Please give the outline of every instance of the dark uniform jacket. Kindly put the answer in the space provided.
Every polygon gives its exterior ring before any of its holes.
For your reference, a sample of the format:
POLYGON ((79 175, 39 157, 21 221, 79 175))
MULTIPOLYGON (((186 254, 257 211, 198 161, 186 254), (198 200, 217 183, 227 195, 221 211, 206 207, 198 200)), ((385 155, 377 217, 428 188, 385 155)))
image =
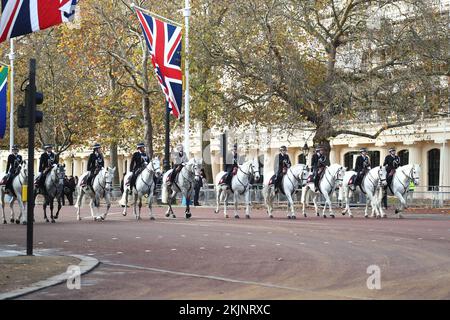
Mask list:
POLYGON ((355 166, 355 171, 359 173, 360 172, 365 171, 365 170, 370 168, 370 160, 368 156, 359 155, 357 158, 355 166))
POLYGON ((133 172, 138 169, 142 167, 145 163, 149 163, 149 159, 148 155, 144 152, 142 153, 138 151, 133 154, 132 159, 130 165, 130 171, 133 172))
POLYGON ((322 154, 318 153, 316 153, 312 156, 311 165, 313 169, 313 170, 317 170, 318 168, 325 167, 326 165, 326 156, 322 154))
POLYGON ((238 154, 236 151, 236 153, 232 153, 232 152, 228 154, 227 153, 226 164, 226 171, 230 173, 232 172, 234 168, 240 166, 238 165, 242 164, 243 160, 238 154))
POLYGON ((90 154, 87 167, 87 170, 92 172, 96 170, 98 168, 103 168, 104 166, 104 160, 102 154, 94 152, 90 154))
POLYGON ((21 155, 17 154, 18 155, 12 154, 11 153, 8 157, 6 171, 6 173, 9 173, 11 170, 11 173, 15 173, 19 165, 22 164, 23 160, 21 155))
POLYGON ((396 169, 399 167, 400 163, 400 159, 398 155, 393 156, 390 154, 386 156, 385 159, 383 166, 387 166, 386 169, 388 174, 389 174, 391 170, 396 169))
POLYGON ((276 156, 274 170, 277 175, 283 172, 283 168, 288 168, 291 166, 291 162, 288 154, 287 153, 284 155, 280 153, 276 156))
POLYGON ((52 165, 58 163, 58 156, 54 153, 52 152, 49 154, 46 152, 41 155, 39 165, 39 172, 42 172, 47 168, 54 166, 52 165))

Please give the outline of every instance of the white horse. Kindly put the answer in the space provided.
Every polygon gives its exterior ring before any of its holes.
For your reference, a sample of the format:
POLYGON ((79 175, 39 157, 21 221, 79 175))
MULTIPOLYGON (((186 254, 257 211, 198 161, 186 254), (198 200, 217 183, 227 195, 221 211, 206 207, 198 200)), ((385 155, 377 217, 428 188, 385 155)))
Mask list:
MULTIPOLYGON (((25 159, 19 167, 19 173, 13 180, 11 184, 13 188, 14 194, 11 194, 12 198, 10 202, 11 214, 10 222, 18 224, 22 221, 22 225, 27 223, 27 215, 25 211, 24 204, 22 200, 22 185, 27 184, 28 174, 27 163, 25 159), (17 198, 19 205, 20 213, 17 219, 15 219, 14 206, 14 202, 17 198)), ((5 185, 0 186, 0 197, 2 212, 3 223, 6 224, 5 213, 4 206, 5 208, 5 193, 6 195, 5 185)), ((0 180, 1 182, 6 174, 4 174, 0 180)))
POLYGON ((216 206, 215 213, 219 213, 219 205, 220 201, 224 201, 224 214, 225 218, 228 218, 227 209, 227 205, 229 194, 233 192, 235 213, 234 217, 239 219, 238 210, 238 195, 245 194, 245 200, 246 208, 245 210, 246 218, 250 218, 250 201, 251 203, 250 194, 250 176, 253 176, 255 180, 259 180, 260 176, 259 169, 259 162, 257 158, 247 161, 243 164, 238 166, 238 170, 235 176, 233 176, 231 183, 231 191, 226 184, 219 184, 221 179, 226 172, 222 171, 216 175, 215 183, 216 187, 216 206))
POLYGON ((75 208, 77 208, 77 220, 81 220, 80 214, 80 210, 82 203, 82 199, 85 194, 89 195, 91 199, 89 204, 91 212, 91 216, 94 221, 104 220, 109 211, 111 204, 111 199, 110 201, 112 187, 112 183, 114 174, 116 168, 104 167, 100 171, 92 181, 92 188, 87 185, 83 187, 81 185, 85 177, 89 172, 84 173, 79 179, 77 186, 77 199, 75 204, 75 208), (100 200, 102 197, 104 198, 107 206, 106 211, 103 215, 97 216, 94 215, 94 204, 98 209, 100 200))
POLYGON ((342 185, 342 181, 345 174, 346 168, 338 164, 332 164, 331 166, 324 168, 325 171, 322 178, 319 183, 319 188, 318 192, 315 192, 315 187, 314 182, 307 183, 302 189, 301 204, 302 202, 302 212, 305 218, 306 217, 305 208, 309 193, 313 193, 313 201, 315 209, 316 215, 320 216, 318 209, 317 202, 318 195, 319 196, 321 192, 325 198, 325 205, 323 209, 322 215, 325 219, 327 217, 325 211, 328 204, 329 208, 330 215, 332 218, 336 218, 332 210, 331 202, 330 197, 331 193, 335 190, 335 188, 342 185))
MULTIPOLYGON (((402 166, 396 169, 394 176, 390 185, 387 189, 400 200, 400 208, 396 208, 395 213, 400 213, 407 208, 407 204, 405 199, 405 195, 407 194, 411 180, 416 186, 419 184, 420 168, 419 164, 407 164, 409 165, 402 166)), ((381 207, 380 205, 380 211, 384 214, 381 207)))
POLYGON ((185 216, 187 220, 191 217, 190 208, 190 200, 193 189, 194 191, 195 180, 194 182, 195 176, 200 176, 200 172, 202 160, 198 160, 192 157, 183 167, 172 184, 170 186, 167 184, 168 180, 168 177, 174 169, 169 170, 163 175, 162 190, 162 196, 161 194, 162 203, 167 203, 168 207, 165 216, 168 217, 176 218, 171 205, 173 200, 178 193, 182 193, 182 194, 186 200, 185 216))
MULTIPOLYGON (((134 210, 133 210, 136 220, 140 220, 141 209, 142 205, 142 197, 144 196, 148 197, 149 214, 150 220, 154 220, 152 209, 153 196, 155 187, 154 177, 159 178, 161 174, 160 162, 158 158, 155 158, 146 165, 144 169, 136 178, 133 190, 130 190, 130 185, 125 185, 121 200, 120 199, 119 204, 124 208, 122 213, 125 217, 127 214, 128 196, 133 194, 134 200, 134 210), (137 210, 137 205, 139 206, 139 210, 137 210)), ((128 181, 132 174, 132 172, 128 172, 124 178, 124 181, 128 181)))
MULTIPOLYGON (((365 217, 368 218, 368 207, 370 202, 372 209, 372 217, 374 217, 376 211, 377 218, 386 217, 381 215, 380 208, 381 199, 383 187, 387 185, 386 178, 387 174, 385 166, 377 166, 368 171, 361 182, 360 190, 367 196, 365 211, 365 217)), ((342 200, 345 204, 345 209, 341 212, 344 216, 347 212, 351 218, 353 218, 350 208, 350 198, 352 197, 353 193, 358 191, 357 187, 352 189, 349 183, 350 179, 357 174, 355 171, 347 171, 344 176, 342 186, 339 190, 339 200, 342 200)))
POLYGON ((64 184, 65 168, 65 164, 54 164, 49 172, 46 177, 44 185, 45 190, 41 190, 38 188, 34 188, 34 200, 40 192, 44 197, 43 209, 44 213, 44 221, 49 222, 46 213, 46 209, 48 205, 50 206, 51 218, 51 222, 55 224, 55 219, 58 219, 59 213, 62 206, 62 201, 64 184), (55 198, 57 199, 58 207, 57 211, 55 216, 53 216, 53 203, 55 198))
MULTIPOLYGON (((289 168, 286 173, 283 177, 281 183, 282 189, 288 201, 288 205, 287 210, 288 210, 287 217, 289 219, 296 219, 294 204, 292 197, 299 185, 303 187, 307 180, 309 173, 309 169, 307 165, 303 164, 298 164, 289 168), (288 213, 290 208, 290 214, 288 213)), ((273 201, 276 195, 275 190, 275 184, 268 184, 263 187, 263 192, 265 203, 267 207, 267 212, 270 218, 273 218, 273 201)))

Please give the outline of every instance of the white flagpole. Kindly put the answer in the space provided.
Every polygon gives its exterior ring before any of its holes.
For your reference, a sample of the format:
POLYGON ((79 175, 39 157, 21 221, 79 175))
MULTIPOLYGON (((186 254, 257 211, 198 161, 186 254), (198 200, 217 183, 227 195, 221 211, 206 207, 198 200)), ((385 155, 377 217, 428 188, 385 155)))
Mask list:
POLYGON ((184 148, 187 155, 189 156, 190 150, 189 128, 190 114, 190 108, 189 103, 190 99, 189 86, 189 36, 188 38, 189 32, 190 2, 189 0, 185 0, 185 7, 183 11, 183 14, 185 18, 185 36, 184 34, 185 42, 185 47, 184 51, 185 57, 185 116, 184 139, 184 148))
POLYGON ((10 113, 10 152, 12 152, 12 147, 14 143, 14 61, 15 57, 14 48, 14 39, 10 39, 10 51, 9 55, 10 63, 10 113))

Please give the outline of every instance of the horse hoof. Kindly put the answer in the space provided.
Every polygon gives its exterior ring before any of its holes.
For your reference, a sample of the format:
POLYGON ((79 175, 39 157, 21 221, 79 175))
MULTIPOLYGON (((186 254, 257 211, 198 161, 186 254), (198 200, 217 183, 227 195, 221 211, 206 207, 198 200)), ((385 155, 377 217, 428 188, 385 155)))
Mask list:
POLYGON ((387 218, 387 215, 383 215, 382 218, 385 218, 383 219, 387 218))
POLYGON ((20 224, 20 220, 18 219, 16 220, 15 221, 16 224, 20 224))
POLYGON ((165 217, 168 217, 166 218, 170 217, 170 215, 168 212, 166 215, 165 213, 165 217))
POLYGON ((296 216, 291 216, 293 217, 291 218, 295 220, 296 218, 296 216))
POLYGON ((23 223, 22 221, 22 225, 27 225, 27 222, 25 220, 23 223))
POLYGON ((51 223, 55 223, 56 222, 53 218, 51 221, 51 223))
POLYGON ((333 218, 334 220, 335 216, 336 215, 330 215, 332 219, 333 218))
POLYGON ((306 214, 302 215, 305 217, 303 218, 307 218, 307 215, 306 214))
POLYGON ((49 223, 49 219, 45 219, 46 223, 49 223))
POLYGON ((214 213, 217 214, 219 213, 219 210, 214 210, 214 213))
POLYGON ((191 213, 186 213, 185 215, 186 219, 192 218, 191 217, 191 213))
POLYGON ((352 215, 348 216, 351 218, 354 218, 354 216, 352 215))
POLYGON ((173 214, 172 217, 174 219, 176 219, 176 215, 173 214))
POLYGON ((156 219, 152 216, 153 217, 150 217, 151 222, 152 221, 156 219))
POLYGON ((367 219, 369 218, 367 215, 363 216, 367 219))
POLYGON ((273 219, 274 218, 273 215, 268 216, 271 218, 269 219, 273 219))
POLYGON ((13 223, 16 221, 14 219, 10 219, 10 222, 13 223))
POLYGON ((287 218, 290 219, 291 219, 291 216, 288 215, 287 218))
POLYGON ((323 218, 327 218, 326 214, 325 216, 324 214, 323 218))
POLYGON ((226 216, 224 217, 228 219, 229 217, 229 215, 224 215, 226 216))
POLYGON ((399 212, 399 210, 397 208, 395 211, 395 214, 398 214, 399 212))
POLYGON ((7 224, 7 221, 5 220, 3 220, 3 224, 7 224))
POLYGON ((318 217, 320 217, 320 214, 318 213, 315 215, 318 217))
POLYGON ((250 219, 250 215, 246 215, 246 218, 249 219, 250 219))
POLYGON ((235 215, 234 217, 235 219, 239 219, 240 218, 239 215, 235 215))

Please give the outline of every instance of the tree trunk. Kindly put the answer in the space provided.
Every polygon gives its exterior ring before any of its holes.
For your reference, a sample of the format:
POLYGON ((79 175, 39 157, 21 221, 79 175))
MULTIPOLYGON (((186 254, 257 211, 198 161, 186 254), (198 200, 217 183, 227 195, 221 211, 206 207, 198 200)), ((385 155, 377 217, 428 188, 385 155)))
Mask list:
POLYGON ((147 148, 149 157, 153 159, 153 129, 151 116, 150 111, 150 101, 148 96, 143 94, 142 99, 142 109, 143 113, 144 129, 144 142, 147 148))
POLYGON ((110 146, 110 166, 116 168, 115 175, 114 173, 113 185, 117 186, 120 185, 120 180, 118 168, 118 148, 117 143, 113 142, 110 146))

